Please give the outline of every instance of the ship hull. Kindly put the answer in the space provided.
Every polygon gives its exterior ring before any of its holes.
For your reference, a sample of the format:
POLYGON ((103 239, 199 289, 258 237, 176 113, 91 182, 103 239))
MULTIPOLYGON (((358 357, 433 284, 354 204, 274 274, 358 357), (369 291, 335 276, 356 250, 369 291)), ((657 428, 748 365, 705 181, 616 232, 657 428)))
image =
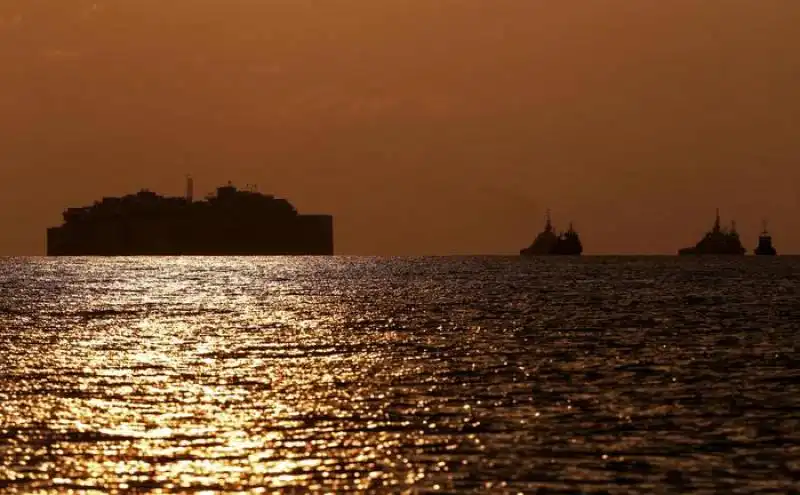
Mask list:
POLYGON ((718 256, 741 256, 746 254, 745 250, 739 251, 706 251, 698 250, 694 248, 685 248, 679 250, 678 253, 679 256, 699 256, 703 255, 718 256))
POLYGON ((162 219, 146 222, 110 222, 98 225, 57 227, 49 229, 47 235, 47 256, 217 256, 334 255, 333 228, 333 218, 328 215, 298 215, 283 222, 250 223, 227 220, 209 224, 195 225, 183 219, 162 219))
MULTIPOLYGON (((687 247, 679 250, 677 255, 701 255, 738 256, 745 255, 747 251, 741 244, 737 237, 730 238, 716 239, 709 241, 704 240, 692 247, 687 247)), ((722 235, 730 236, 727 233, 722 235)))
POLYGON ((537 253, 527 252, 526 250, 522 250, 519 254, 523 257, 529 257, 552 256, 579 256, 583 253, 579 252, 557 252, 537 253))
POLYGON ((531 248, 526 248, 521 250, 520 255, 524 257, 551 256, 580 256, 582 253, 582 246, 563 245, 563 242, 560 242, 550 250, 543 250, 531 248))
POLYGON ((754 251, 754 255, 765 256, 773 256, 777 255, 777 252, 773 245, 771 236, 767 235, 763 235, 759 238, 759 242, 757 247, 754 251))
POLYGON ((763 256, 773 256, 777 255, 777 252, 775 248, 771 246, 760 246, 754 250, 754 254, 756 255, 763 256))

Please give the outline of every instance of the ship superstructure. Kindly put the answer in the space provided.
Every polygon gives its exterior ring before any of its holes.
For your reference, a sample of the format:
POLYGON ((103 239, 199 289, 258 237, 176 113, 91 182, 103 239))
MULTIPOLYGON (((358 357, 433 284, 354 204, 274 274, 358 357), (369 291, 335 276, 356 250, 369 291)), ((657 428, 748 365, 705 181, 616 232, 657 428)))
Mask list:
POLYGON ((715 221, 711 231, 707 232, 704 236, 695 246, 684 248, 679 250, 679 255, 741 255, 745 254, 746 250, 742 245, 739 235, 736 229, 736 225, 735 221, 731 223, 730 229, 725 229, 721 227, 721 222, 719 210, 717 208, 715 221))
POLYGON ((67 209, 63 214, 64 225, 47 229, 47 255, 54 256, 182 255, 333 255, 333 217, 329 215, 313 215, 299 214, 292 204, 286 200, 252 191, 239 190, 231 184, 217 188, 216 193, 199 202, 193 199, 193 184, 189 178, 186 197, 165 197, 147 190, 121 197, 106 197, 90 206, 67 209))

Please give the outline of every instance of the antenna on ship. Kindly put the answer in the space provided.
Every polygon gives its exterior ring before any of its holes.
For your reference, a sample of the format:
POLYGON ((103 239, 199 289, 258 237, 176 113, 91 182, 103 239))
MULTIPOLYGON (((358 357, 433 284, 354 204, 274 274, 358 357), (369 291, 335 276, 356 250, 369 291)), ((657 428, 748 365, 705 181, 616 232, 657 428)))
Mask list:
POLYGON ((193 202, 194 187, 194 183, 193 179, 191 175, 187 175, 186 178, 186 201, 190 203, 193 202))
POLYGON ((546 211, 546 220, 545 231, 549 232, 553 230, 551 218, 551 210, 548 208, 546 211))
POLYGON ((737 233, 736 226, 736 222, 737 221, 733 220, 731 222, 731 232, 732 234, 736 234, 737 233))
POLYGON ((767 225, 768 223, 766 219, 762 219, 762 235, 767 235, 768 233, 768 229, 767 225))
POLYGON ((721 228, 720 223, 720 217, 719 208, 717 208, 716 211, 716 218, 714 226, 714 232, 719 232, 721 228))

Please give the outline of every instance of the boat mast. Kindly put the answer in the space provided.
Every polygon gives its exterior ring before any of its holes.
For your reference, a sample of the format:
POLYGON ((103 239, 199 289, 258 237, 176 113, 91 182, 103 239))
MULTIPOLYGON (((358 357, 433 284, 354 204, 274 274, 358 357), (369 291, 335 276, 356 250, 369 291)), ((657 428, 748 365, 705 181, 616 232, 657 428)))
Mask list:
POLYGON ((553 230, 551 218, 551 210, 548 208, 546 211, 546 221, 545 230, 546 232, 550 232, 553 230))
POLYGON ((194 194, 194 183, 193 179, 191 175, 186 175, 186 188, 185 199, 187 203, 192 203, 194 194))

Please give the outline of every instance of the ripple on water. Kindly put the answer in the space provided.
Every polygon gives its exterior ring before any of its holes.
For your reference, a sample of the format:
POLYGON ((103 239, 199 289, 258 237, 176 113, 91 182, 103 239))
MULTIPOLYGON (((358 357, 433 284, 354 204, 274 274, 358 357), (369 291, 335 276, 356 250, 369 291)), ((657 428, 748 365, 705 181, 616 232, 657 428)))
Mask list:
POLYGON ((260 488, 294 491, 546 492, 786 492, 800 489, 800 374, 798 350, 797 259, 690 260, 667 258, 588 258, 573 260, 522 260, 514 258, 440 258, 392 259, 342 258, 285 258, 5 259, 0 264, 0 487, 9 492, 54 491, 233 491, 260 488))

